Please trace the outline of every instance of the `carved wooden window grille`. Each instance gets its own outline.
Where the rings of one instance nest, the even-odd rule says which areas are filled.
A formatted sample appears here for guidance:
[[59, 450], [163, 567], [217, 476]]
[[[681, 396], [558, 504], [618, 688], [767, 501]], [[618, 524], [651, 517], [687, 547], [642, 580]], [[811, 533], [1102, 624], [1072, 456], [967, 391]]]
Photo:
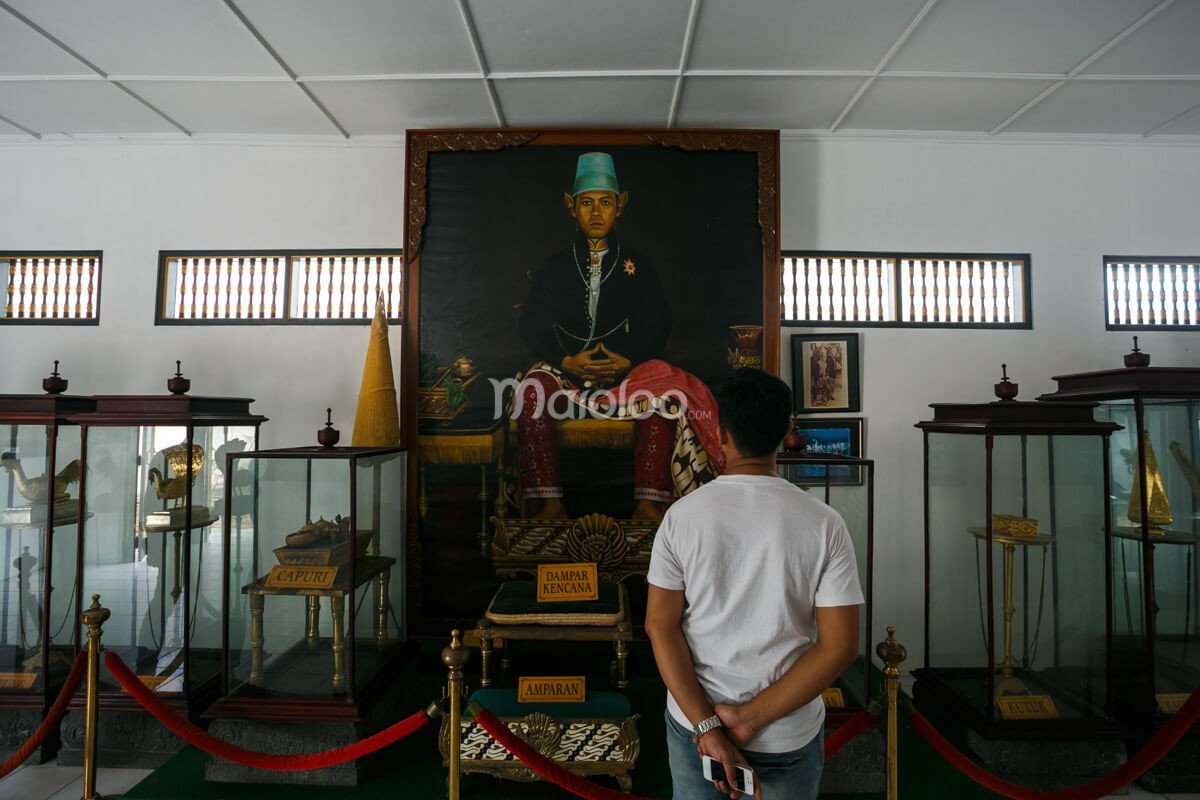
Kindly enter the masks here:
[[1112, 330], [1166, 329], [1171, 330], [1195, 329], [1200, 326], [1200, 258], [1160, 258], [1105, 256], [1104, 261], [1106, 328]]
[[364, 324], [372, 319], [378, 298], [389, 321], [399, 322], [403, 305], [403, 260], [401, 251], [360, 251], [272, 251], [196, 253], [166, 252], [160, 253], [160, 287], [157, 314], [158, 324]]
[[782, 267], [782, 323], [788, 325], [915, 327], [970, 327], [1031, 328], [1029, 255], [1006, 255], [806, 252], [789, 252], [784, 255]]
[[68, 252], [8, 253], [0, 252], [0, 289], [4, 297], [4, 312], [0, 322], [32, 324], [98, 324], [101, 264], [100, 252]]

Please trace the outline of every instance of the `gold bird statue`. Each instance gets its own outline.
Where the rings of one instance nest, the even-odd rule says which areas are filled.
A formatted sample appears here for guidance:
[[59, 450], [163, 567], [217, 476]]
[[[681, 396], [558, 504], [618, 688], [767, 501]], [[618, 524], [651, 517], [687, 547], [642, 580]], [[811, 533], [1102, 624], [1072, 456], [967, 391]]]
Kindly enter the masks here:
[[161, 452], [173, 477], [167, 479], [157, 467], [151, 467], [147, 474], [149, 482], [154, 488], [157, 498], [161, 500], [177, 500], [176, 504], [187, 495], [190, 486], [196, 479], [205, 462], [203, 447], [194, 444], [191, 449], [191, 481], [188, 480], [188, 462], [187, 458], [188, 448], [184, 443], [163, 449]]
[[[0, 467], [13, 475], [18, 493], [30, 502], [45, 502], [48, 497], [49, 480], [46, 475], [32, 479], [26, 476], [19, 460], [13, 452], [0, 453]], [[59, 502], [69, 499], [67, 487], [79, 481], [80, 473], [80, 462], [77, 458], [68, 464], [53, 478], [53, 500]]]

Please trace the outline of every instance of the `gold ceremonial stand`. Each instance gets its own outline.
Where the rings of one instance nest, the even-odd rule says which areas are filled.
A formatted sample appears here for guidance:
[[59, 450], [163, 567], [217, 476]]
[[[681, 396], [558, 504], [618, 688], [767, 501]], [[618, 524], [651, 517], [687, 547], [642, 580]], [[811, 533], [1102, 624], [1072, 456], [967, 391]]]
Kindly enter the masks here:
[[[1012, 654], [1012, 621], [1015, 613], [1014, 592], [1015, 553], [1018, 546], [1025, 547], [1048, 547], [1054, 538], [1052, 533], [1040, 533], [1034, 536], [1025, 536], [992, 532], [991, 541], [1004, 547], [1004, 593], [1003, 604], [1004, 626], [1004, 653], [1000, 669], [1002, 677], [996, 688], [996, 695], [1011, 694], [1029, 694], [1028, 690], [1014, 674], [1016, 664]], [[987, 529], [982, 527], [971, 527], [967, 530], [979, 540], [987, 541]]]

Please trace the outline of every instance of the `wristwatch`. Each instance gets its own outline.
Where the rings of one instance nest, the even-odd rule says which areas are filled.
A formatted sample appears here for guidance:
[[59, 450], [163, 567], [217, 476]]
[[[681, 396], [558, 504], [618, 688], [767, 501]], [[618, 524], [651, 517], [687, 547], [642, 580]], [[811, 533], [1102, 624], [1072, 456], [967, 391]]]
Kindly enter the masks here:
[[715, 729], [723, 727], [722, 723], [718, 715], [714, 714], [695, 725], [693, 731], [695, 739], [699, 740], [702, 736]]

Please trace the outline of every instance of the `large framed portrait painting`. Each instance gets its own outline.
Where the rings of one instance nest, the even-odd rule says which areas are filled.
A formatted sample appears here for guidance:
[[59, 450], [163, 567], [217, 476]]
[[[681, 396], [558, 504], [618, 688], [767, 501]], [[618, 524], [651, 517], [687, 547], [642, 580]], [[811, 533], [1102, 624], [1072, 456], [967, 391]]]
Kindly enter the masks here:
[[[753, 365], [778, 373], [779, 331], [778, 134], [774, 131], [611, 130], [551, 131], [508, 130], [410, 131], [407, 138], [405, 243], [407, 288], [402, 363], [404, 433], [417, 469], [410, 480], [409, 562], [410, 615], [416, 628], [444, 633], [444, 622], [478, 619], [508, 564], [495, 555], [512, 551], [510, 531], [544, 519], [548, 530], [597, 513], [620, 522], [630, 531], [628, 558], [636, 560], [636, 531], [653, 531], [669, 504], [714, 477], [722, 467], [716, 432], [715, 393], [737, 367]], [[526, 555], [562, 556], [557, 538], [527, 544]]]

